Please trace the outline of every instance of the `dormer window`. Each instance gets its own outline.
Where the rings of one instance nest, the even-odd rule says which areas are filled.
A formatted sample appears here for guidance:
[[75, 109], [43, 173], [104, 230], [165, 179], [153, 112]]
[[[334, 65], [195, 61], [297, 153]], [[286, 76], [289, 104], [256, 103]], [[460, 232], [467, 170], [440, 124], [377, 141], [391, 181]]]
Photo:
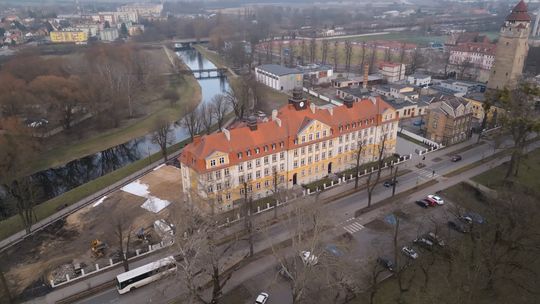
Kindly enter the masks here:
[[260, 149], [259, 148], [255, 148], [255, 153], [258, 154], [260, 153]]
[[247, 149], [246, 154], [249, 158], [251, 156], [251, 152], [252, 151], [248, 150]]
[[264, 146], [264, 152], [268, 152], [268, 146]]
[[272, 150], [275, 150], [276, 148], [276, 144], [272, 144]]
[[225, 162], [225, 161], [224, 157], [220, 157], [219, 159], [219, 163], [222, 164], [226, 163]]
[[214, 159], [210, 161], [210, 166], [212, 167], [216, 166], [216, 160]]
[[238, 159], [242, 159], [243, 154], [244, 153], [241, 152], [237, 153], [237, 155]]
[[280, 148], [283, 148], [284, 146], [284, 142], [280, 142]]

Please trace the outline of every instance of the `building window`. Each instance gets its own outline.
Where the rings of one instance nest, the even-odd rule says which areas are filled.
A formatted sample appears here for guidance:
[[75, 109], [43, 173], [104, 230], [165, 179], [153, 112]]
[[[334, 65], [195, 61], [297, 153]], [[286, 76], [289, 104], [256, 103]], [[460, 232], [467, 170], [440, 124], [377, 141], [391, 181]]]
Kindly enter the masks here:
[[273, 154], [272, 157], [272, 162], [276, 162], [277, 160], [277, 154]]
[[313, 134], [309, 134], [309, 139], [310, 141], [313, 140]]
[[213, 186], [211, 185], [209, 187], [208, 185], [207, 191], [208, 189], [208, 193], [213, 193]]
[[225, 162], [225, 161], [224, 157], [220, 157], [219, 159], [219, 163], [222, 164], [226, 163]]
[[260, 189], [261, 188], [261, 184], [259, 183], [260, 182], [256, 183], [256, 189]]
[[256, 172], [256, 177], [258, 180], [261, 176], [261, 172], [262, 171], [258, 170]]
[[265, 165], [269, 163], [269, 159], [268, 156], [265, 156], [264, 159], [264, 163]]
[[312, 145], [309, 145], [308, 148], [308, 153], [311, 153], [312, 151]]
[[242, 159], [242, 152], [240, 152], [238, 153], [237, 154], [238, 159]]
[[224, 184], [225, 188], [229, 188], [230, 187], [230, 183], [227, 179], [227, 182], [226, 180]]
[[285, 157], [283, 156], [285, 155], [284, 152], [280, 152], [280, 159], [283, 160], [284, 160]]
[[248, 150], [247, 149], [246, 154], [248, 157], [251, 156], [251, 152], [252, 151]]
[[267, 179], [264, 183], [265, 187], [268, 188], [269, 186], [269, 182]]
[[211, 160], [210, 163], [211, 167], [217, 166], [216, 165], [216, 160]]
[[255, 162], [257, 167], [259, 167], [261, 164], [260, 159], [256, 159]]
[[280, 182], [284, 183], [283, 182], [285, 181], [285, 177], [286, 176], [282, 175], [280, 177]]
[[264, 146], [264, 152], [268, 152], [268, 146]]
[[266, 168], [264, 170], [264, 175], [267, 176], [269, 175], [269, 170], [270, 169]]
[[326, 159], [326, 153], [324, 152], [322, 152], [322, 159]]
[[252, 179], [252, 175], [253, 174], [249, 173], [247, 175], [247, 181], [253, 180]]
[[298, 162], [296, 159], [293, 164], [293, 167], [296, 168], [298, 167]]
[[226, 196], [226, 200], [230, 200], [231, 198], [231, 193], [227, 193]]
[[317, 132], [316, 135], [316, 139], [319, 139], [320, 137], [320, 132]]
[[305, 143], [305, 136], [302, 136], [301, 142], [304, 143]]
[[239, 167], [239, 171], [242, 172], [244, 168], [243, 169], [243, 164], [240, 164]]
[[252, 162], [250, 161], [248, 162], [247, 163], [247, 168], [248, 170], [252, 168]]
[[305, 164], [305, 160], [303, 157], [301, 160], [301, 166], [304, 166]]
[[217, 180], [221, 179], [221, 170], [219, 170], [215, 172], [215, 175]]
[[325, 129], [323, 132], [323, 137], [326, 137], [327, 136], [327, 132]]
[[276, 144], [272, 144], [272, 150], [275, 150], [276, 148]]
[[207, 181], [211, 181], [212, 179], [212, 175], [213, 174], [209, 173], [207, 175]]
[[245, 192], [243, 187], [241, 188], [240, 189], [240, 193], [242, 196]]
[[280, 166], [280, 170], [283, 171], [284, 169], [284, 163], [281, 163]]
[[255, 153], [258, 154], [260, 153], [260, 149], [259, 148], [255, 148]]
[[241, 184], [245, 182], [244, 176], [242, 175], [240, 176], [239, 177], [239, 183]]
[[221, 184], [222, 183], [216, 183], [216, 190], [219, 191], [222, 189]]
[[224, 171], [224, 176], [227, 177], [230, 175], [229, 168], [225, 168]]

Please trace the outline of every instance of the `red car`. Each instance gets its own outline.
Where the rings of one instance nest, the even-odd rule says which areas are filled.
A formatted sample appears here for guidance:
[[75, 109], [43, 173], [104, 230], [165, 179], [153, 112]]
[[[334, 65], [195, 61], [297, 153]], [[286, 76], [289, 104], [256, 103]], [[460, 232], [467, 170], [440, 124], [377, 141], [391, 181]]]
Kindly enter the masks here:
[[423, 200], [429, 204], [429, 206], [433, 206], [431, 207], [437, 206], [437, 202], [434, 200], [430, 198], [427, 197]]

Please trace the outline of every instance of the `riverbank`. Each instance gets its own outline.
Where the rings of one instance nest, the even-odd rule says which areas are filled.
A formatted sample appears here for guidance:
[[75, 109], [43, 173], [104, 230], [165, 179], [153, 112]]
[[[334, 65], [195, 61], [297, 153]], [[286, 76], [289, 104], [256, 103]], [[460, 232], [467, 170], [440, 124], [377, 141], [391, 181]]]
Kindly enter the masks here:
[[[261, 102], [256, 107], [257, 110], [261, 110], [269, 115], [274, 109], [278, 109], [287, 104], [289, 97], [288, 95], [282, 92], [274, 90], [262, 84], [259, 89], [261, 93]], [[235, 90], [239, 91], [240, 86], [242, 79], [241, 77], [233, 73], [227, 61], [215, 52], [209, 50], [202, 45], [195, 45], [194, 47], [209, 60], [215, 65], [220, 68], [224, 68], [228, 70], [227, 74], [230, 86]]]
[[60, 166], [69, 162], [107, 149], [127, 142], [131, 140], [145, 135], [151, 132], [155, 125], [155, 122], [163, 117], [171, 122], [177, 121], [181, 118], [185, 108], [200, 103], [202, 94], [200, 86], [195, 78], [191, 75], [172, 75], [167, 78], [168, 87], [175, 89], [178, 93], [180, 97], [178, 102], [172, 106], [168, 101], [162, 99], [154, 103], [153, 110], [150, 114], [138, 119], [134, 119], [123, 122], [120, 127], [108, 130], [90, 138], [67, 144], [58, 147], [41, 153], [39, 158], [29, 161], [26, 171], [22, 174], [29, 175], [50, 168]]

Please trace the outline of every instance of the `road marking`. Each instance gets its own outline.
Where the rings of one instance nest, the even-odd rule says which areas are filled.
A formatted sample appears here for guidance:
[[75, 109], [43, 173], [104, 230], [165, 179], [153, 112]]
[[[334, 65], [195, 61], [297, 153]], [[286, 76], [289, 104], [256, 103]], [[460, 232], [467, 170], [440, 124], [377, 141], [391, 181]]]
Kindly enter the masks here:
[[419, 169], [415, 171], [420, 177], [427, 179], [432, 179], [441, 177], [442, 176], [436, 173], [434, 175], [433, 172], [425, 169]]
[[357, 232], [365, 228], [364, 226], [359, 223], [355, 222], [353, 223], [343, 227], [346, 231], [352, 234]]

